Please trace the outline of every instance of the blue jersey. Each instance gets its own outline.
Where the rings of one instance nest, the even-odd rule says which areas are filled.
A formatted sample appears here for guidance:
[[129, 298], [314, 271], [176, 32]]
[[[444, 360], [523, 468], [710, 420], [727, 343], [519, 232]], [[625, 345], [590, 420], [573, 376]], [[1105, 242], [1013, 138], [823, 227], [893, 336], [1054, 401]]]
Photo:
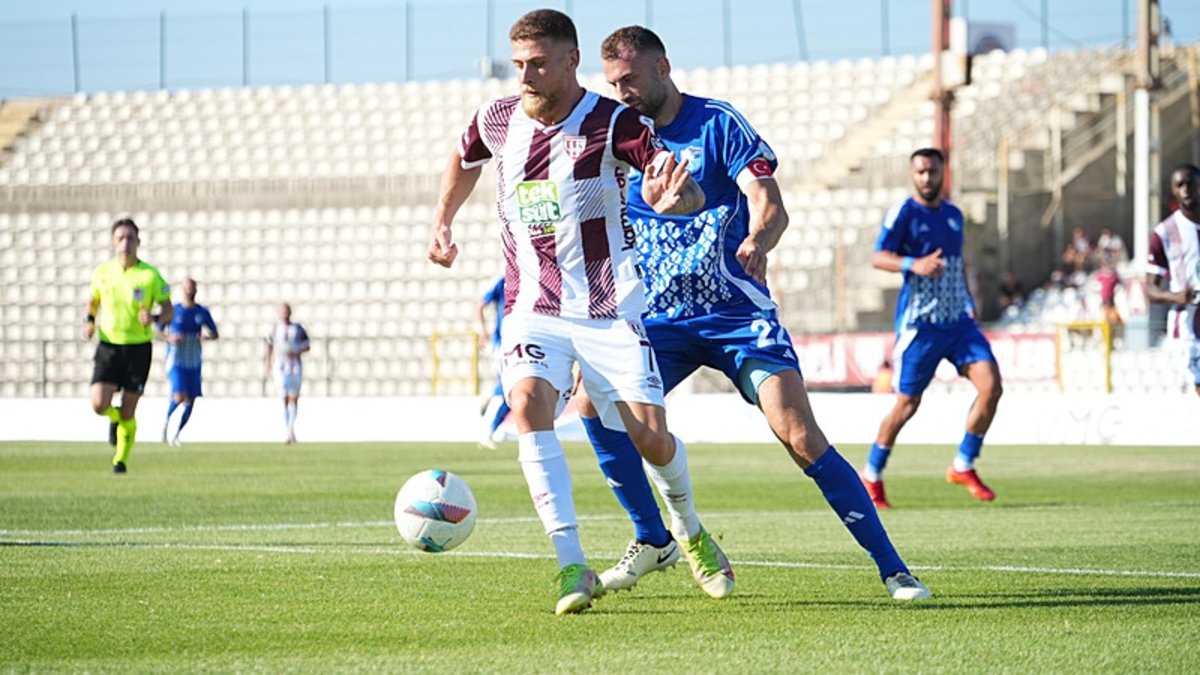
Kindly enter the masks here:
[[481, 299], [482, 304], [493, 304], [496, 308], [496, 316], [495, 325], [491, 337], [491, 342], [494, 347], [498, 347], [501, 341], [501, 326], [504, 314], [505, 294], [505, 280], [502, 275], [495, 284], [485, 293]]
[[656, 130], [659, 137], [680, 160], [690, 159], [689, 171], [707, 196], [703, 209], [695, 214], [674, 216], [657, 214], [641, 199], [641, 173], [631, 171], [627, 214], [637, 231], [637, 248], [647, 290], [648, 309], [644, 317], [673, 319], [708, 315], [719, 311], [751, 312], [776, 309], [766, 287], [749, 278], [736, 258], [736, 251], [749, 232], [749, 213], [747, 199], [737, 185], [737, 176], [749, 167], [767, 175], [778, 165], [775, 155], [745, 118], [727, 102], [685, 95], [678, 116], [669, 124]]
[[910, 271], [903, 272], [904, 280], [897, 304], [895, 328], [898, 333], [905, 328], [929, 326], [950, 326], [964, 321], [972, 322], [973, 302], [966, 285], [962, 252], [964, 219], [960, 210], [947, 200], [942, 200], [937, 207], [927, 207], [911, 197], [890, 210], [885, 218], [875, 247], [875, 251], [886, 250], [901, 256], [922, 257], [940, 248], [945, 265], [943, 274], [937, 277], [920, 276]]
[[168, 342], [166, 349], [166, 364], [168, 369], [178, 368], [199, 369], [202, 363], [201, 342], [201, 328], [208, 328], [213, 334], [217, 333], [217, 327], [208, 309], [198, 304], [189, 308], [178, 302], [174, 307], [174, 316], [168, 332], [182, 336], [182, 341], [177, 345]]

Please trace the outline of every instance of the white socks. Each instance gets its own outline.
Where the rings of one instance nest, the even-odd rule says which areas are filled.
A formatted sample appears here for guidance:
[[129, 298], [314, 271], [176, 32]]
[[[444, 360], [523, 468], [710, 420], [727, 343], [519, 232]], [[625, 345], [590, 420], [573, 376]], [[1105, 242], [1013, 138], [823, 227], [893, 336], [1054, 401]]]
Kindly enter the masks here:
[[643, 463], [672, 516], [671, 530], [675, 536], [689, 539], [700, 533], [701, 527], [696, 511], [687, 463], [687, 456], [685, 446], [677, 437], [673, 437], [675, 444], [675, 455], [667, 465], [659, 467], [643, 459]]
[[537, 431], [521, 434], [518, 439], [518, 457], [536, 511], [554, 546], [560, 567], [572, 564], [585, 564], [586, 559], [579, 541], [570, 472], [560, 444], [554, 431]]

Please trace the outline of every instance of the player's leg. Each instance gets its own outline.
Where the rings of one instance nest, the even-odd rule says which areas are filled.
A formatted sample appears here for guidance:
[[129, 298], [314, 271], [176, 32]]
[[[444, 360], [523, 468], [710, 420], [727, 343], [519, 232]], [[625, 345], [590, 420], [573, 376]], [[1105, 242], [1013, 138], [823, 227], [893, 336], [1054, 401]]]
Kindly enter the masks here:
[[[877, 566], [881, 578], [895, 599], [913, 599], [929, 597], [927, 589], [912, 577], [909, 570], [896, 551], [880, 519], [871, 498], [855, 470], [828, 441], [818, 425], [799, 371], [791, 368], [775, 370], [758, 361], [750, 360], [743, 366], [744, 370], [772, 373], [761, 380], [756, 392], [758, 403], [772, 430], [788, 451], [794, 461], [815, 483], [829, 505], [856, 541], [870, 556]], [[905, 591], [898, 594], [893, 585], [905, 584]]]
[[905, 329], [898, 334], [893, 353], [894, 372], [893, 381], [896, 394], [893, 406], [880, 422], [877, 434], [861, 474], [861, 478], [877, 508], [891, 508], [884, 490], [883, 474], [899, 433], [920, 407], [923, 393], [931, 381], [941, 360], [946, 352], [946, 343], [938, 333]]
[[1188, 367], [1193, 377], [1195, 393], [1200, 397], [1200, 340], [1194, 340], [1189, 347], [1188, 358]]
[[168, 370], [167, 377], [171, 392], [162, 431], [162, 441], [164, 444], [169, 442], [169, 427], [171, 419], [174, 413], [182, 403], [185, 396], [185, 385], [183, 381], [182, 369], [177, 366], [173, 366]]
[[182, 412], [180, 422], [172, 440], [172, 445], [181, 446], [180, 434], [191, 418], [197, 399], [203, 395], [202, 389], [201, 372], [199, 368], [185, 370], [183, 378], [184, 384], [181, 398]]
[[559, 567], [556, 581], [559, 597], [556, 607], [556, 614], [577, 613], [589, 607], [593, 599], [604, 592], [597, 576], [589, 567], [580, 541], [573, 497], [573, 484], [565, 455], [554, 430], [554, 421], [569, 396], [573, 380], [571, 370], [573, 359], [569, 336], [569, 322], [556, 317], [539, 317], [517, 314], [508, 316], [502, 327], [502, 348], [505, 358], [502, 379], [518, 434], [518, 458], [535, 509], [554, 547]]
[[684, 443], [668, 431], [663, 403], [663, 381], [658, 372], [655, 356], [640, 321], [615, 321], [611, 322], [591, 322], [576, 334], [576, 347], [584, 383], [605, 426], [614, 429], [624, 428], [643, 459], [645, 468], [672, 516], [671, 531], [688, 557], [696, 581], [711, 597], [723, 598], [733, 591], [734, 575], [723, 552], [700, 523], [696, 511]]
[[150, 343], [123, 346], [126, 373], [120, 383], [123, 393], [117, 432], [117, 446], [113, 462], [115, 472], [124, 473], [129, 455], [136, 441], [137, 425], [135, 414], [149, 374], [152, 354], [152, 347]]
[[960, 371], [976, 388], [977, 395], [968, 414], [964, 436], [952, 464], [947, 470], [947, 482], [963, 485], [973, 497], [984, 501], [992, 501], [996, 494], [980, 480], [975, 469], [975, 463], [981, 452], [985, 436], [994, 418], [1002, 391], [1001, 375], [987, 340], [973, 323], [964, 333], [951, 358]]
[[663, 522], [659, 508], [647, 478], [642, 458], [626, 433], [604, 427], [584, 387], [578, 383], [572, 397], [590, 441], [596, 453], [599, 466], [619, 503], [629, 515], [634, 527], [634, 539], [630, 541], [623, 556], [614, 566], [603, 571], [600, 576], [606, 590], [626, 590], [632, 588], [647, 573], [668, 569], [678, 561], [679, 547]]
[[113, 345], [105, 343], [98, 343], [95, 353], [90, 396], [94, 413], [109, 418], [108, 443], [115, 448], [117, 441], [116, 437], [117, 425], [120, 419], [119, 411], [113, 406], [112, 402], [115, 392], [120, 388], [117, 384], [121, 378], [117, 348]]

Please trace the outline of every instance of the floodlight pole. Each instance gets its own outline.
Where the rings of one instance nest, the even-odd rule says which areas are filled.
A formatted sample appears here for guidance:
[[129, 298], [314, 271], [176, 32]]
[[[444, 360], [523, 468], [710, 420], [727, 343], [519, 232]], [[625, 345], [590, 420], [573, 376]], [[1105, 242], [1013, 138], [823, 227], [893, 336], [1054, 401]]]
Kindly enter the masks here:
[[[1159, 185], [1158, 178], [1160, 157], [1157, 139], [1157, 112], [1152, 93], [1159, 85], [1159, 62], [1158, 37], [1161, 26], [1161, 14], [1158, 0], [1138, 0], [1138, 44], [1134, 77], [1134, 186], [1133, 241], [1134, 261], [1140, 263], [1148, 259], [1151, 222], [1159, 212]], [[1144, 348], [1150, 345], [1149, 320], [1147, 315], [1132, 315], [1126, 327], [1126, 341], [1132, 348]]]
[[943, 58], [950, 45], [950, 21], [952, 10], [952, 0], [932, 0], [933, 18], [931, 31], [933, 38], [932, 51], [933, 57], [933, 89], [931, 97], [935, 105], [934, 119], [933, 146], [941, 150], [946, 156], [943, 189], [943, 195], [949, 195], [953, 181], [951, 154], [952, 148], [952, 134], [951, 111], [953, 103], [953, 92], [944, 86]]

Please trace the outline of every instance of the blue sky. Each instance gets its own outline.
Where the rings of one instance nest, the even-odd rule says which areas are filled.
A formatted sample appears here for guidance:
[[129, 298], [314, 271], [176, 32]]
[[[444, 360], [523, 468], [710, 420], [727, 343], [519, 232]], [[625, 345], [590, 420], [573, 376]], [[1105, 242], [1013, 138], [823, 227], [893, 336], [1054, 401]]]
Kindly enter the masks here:
[[[579, 26], [584, 72], [598, 71], [597, 45], [612, 29], [631, 23], [647, 23], [663, 37], [676, 68], [769, 62], [869, 57], [927, 52], [931, 0], [730, 0], [728, 43], [721, 29], [725, 0], [493, 0], [490, 31], [486, 0], [204, 0], [161, 0], [151, 3], [135, 0], [0, 0], [0, 98], [68, 94], [78, 87], [83, 91], [157, 89], [163, 80], [168, 88], [272, 85], [335, 82], [397, 81], [473, 77], [482, 56], [507, 61], [507, 27], [524, 12], [543, 5], [570, 11]], [[1137, 0], [955, 0], [955, 14], [977, 22], [1014, 24], [1018, 47], [1042, 46], [1041, 6], [1048, 6], [1047, 43], [1052, 50], [1119, 44], [1124, 28], [1134, 31]], [[1176, 43], [1200, 41], [1200, 1], [1162, 0], [1163, 13], [1170, 21]], [[323, 7], [331, 8], [332, 34], [328, 74], [324, 46]], [[249, 12], [249, 63], [243, 68], [242, 9]], [[165, 69], [160, 67], [160, 10], [167, 14]], [[79, 70], [73, 67], [71, 13], [77, 16]], [[410, 45], [407, 38], [406, 9], [412, 20]], [[801, 6], [802, 31], [793, 8]]]

